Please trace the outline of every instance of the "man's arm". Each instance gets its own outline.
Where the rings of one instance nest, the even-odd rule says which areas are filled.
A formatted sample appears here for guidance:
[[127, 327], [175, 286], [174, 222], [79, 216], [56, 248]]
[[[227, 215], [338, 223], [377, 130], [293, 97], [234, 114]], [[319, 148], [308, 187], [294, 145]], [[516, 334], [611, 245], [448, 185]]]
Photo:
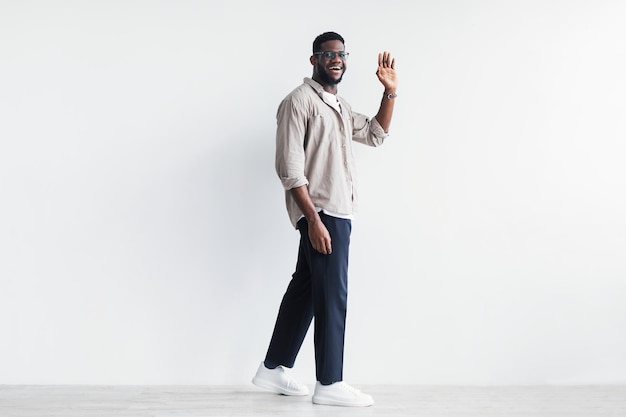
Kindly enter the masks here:
[[395, 69], [395, 58], [392, 58], [390, 53], [385, 51], [384, 53], [379, 53], [378, 60], [378, 69], [376, 73], [380, 82], [382, 83], [385, 89], [379, 110], [375, 117], [385, 132], [388, 132], [390, 125], [394, 108], [395, 98], [388, 99], [388, 95], [391, 94], [395, 95], [397, 88], [397, 81]]
[[332, 251], [330, 234], [325, 226], [322, 222], [310, 198], [307, 186], [306, 185], [288, 190], [294, 198], [298, 206], [305, 216], [308, 223], [308, 230], [309, 238], [314, 249], [323, 254], [331, 254]]
[[[283, 101], [279, 107], [277, 115], [276, 156], [276, 170], [285, 190], [291, 193], [298, 206], [306, 218], [309, 226], [309, 237], [315, 250], [323, 254], [331, 254], [331, 239], [329, 233], [317, 213], [308, 192], [308, 181], [304, 174], [305, 156], [303, 143], [306, 131], [306, 120], [302, 112], [298, 110], [299, 106], [291, 98]], [[301, 117], [293, 116], [296, 114]]]

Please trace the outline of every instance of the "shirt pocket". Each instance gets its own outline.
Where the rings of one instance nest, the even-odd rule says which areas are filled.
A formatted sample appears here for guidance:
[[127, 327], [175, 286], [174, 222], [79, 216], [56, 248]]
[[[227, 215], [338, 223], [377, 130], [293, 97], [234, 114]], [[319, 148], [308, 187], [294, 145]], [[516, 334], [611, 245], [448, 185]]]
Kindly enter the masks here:
[[305, 148], [312, 144], [318, 145], [326, 141], [329, 134], [328, 119], [327, 121], [328, 116], [320, 113], [316, 113], [309, 117], [308, 121], [307, 132], [305, 140]]
[[319, 113], [313, 115], [309, 120], [309, 124], [308, 135], [310, 140], [322, 146], [330, 146], [337, 143], [340, 125], [339, 127], [336, 115], [331, 113], [329, 114]]

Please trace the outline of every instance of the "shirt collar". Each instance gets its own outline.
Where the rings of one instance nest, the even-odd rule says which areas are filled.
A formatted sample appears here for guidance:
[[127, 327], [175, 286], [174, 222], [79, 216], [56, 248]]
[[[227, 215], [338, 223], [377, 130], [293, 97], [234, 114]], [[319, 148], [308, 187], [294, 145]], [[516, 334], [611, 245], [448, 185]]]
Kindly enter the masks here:
[[321, 84], [320, 84], [311, 78], [307, 77], [304, 78], [304, 83], [310, 85], [318, 94], [318, 95], [322, 96], [322, 93], [324, 90]]

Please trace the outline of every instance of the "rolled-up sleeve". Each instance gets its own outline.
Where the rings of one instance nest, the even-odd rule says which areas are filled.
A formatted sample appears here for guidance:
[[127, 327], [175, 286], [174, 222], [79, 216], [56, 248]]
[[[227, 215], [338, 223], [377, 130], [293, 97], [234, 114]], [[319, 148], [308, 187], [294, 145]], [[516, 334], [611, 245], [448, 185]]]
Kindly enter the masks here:
[[291, 96], [282, 101], [278, 109], [277, 116], [276, 153], [275, 168], [285, 190], [288, 190], [309, 184], [308, 180], [305, 175], [305, 165], [306, 159], [304, 149], [304, 143], [306, 132], [307, 120], [301, 104]]
[[388, 135], [376, 119], [377, 118], [370, 118], [360, 113], [352, 112], [353, 132], [353, 140], [370, 146], [379, 146], [383, 144], [384, 140]]

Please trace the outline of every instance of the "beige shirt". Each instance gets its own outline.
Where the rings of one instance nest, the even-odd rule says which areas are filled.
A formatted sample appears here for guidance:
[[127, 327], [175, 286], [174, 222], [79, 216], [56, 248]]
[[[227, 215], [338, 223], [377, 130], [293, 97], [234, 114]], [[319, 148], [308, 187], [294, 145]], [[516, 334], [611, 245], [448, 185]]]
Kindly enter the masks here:
[[341, 112], [337, 111], [323, 94], [323, 86], [309, 78], [305, 78], [303, 84], [291, 92], [280, 104], [277, 114], [276, 155], [276, 170], [285, 190], [287, 209], [291, 223], [295, 226], [302, 213], [289, 190], [306, 185], [314, 206], [326, 211], [347, 215], [355, 214], [357, 206], [357, 188], [356, 169], [352, 147], [352, 140], [371, 146], [378, 146], [382, 144], [387, 135], [375, 118], [369, 118], [353, 111], [348, 103], [342, 98], [338, 96]]

